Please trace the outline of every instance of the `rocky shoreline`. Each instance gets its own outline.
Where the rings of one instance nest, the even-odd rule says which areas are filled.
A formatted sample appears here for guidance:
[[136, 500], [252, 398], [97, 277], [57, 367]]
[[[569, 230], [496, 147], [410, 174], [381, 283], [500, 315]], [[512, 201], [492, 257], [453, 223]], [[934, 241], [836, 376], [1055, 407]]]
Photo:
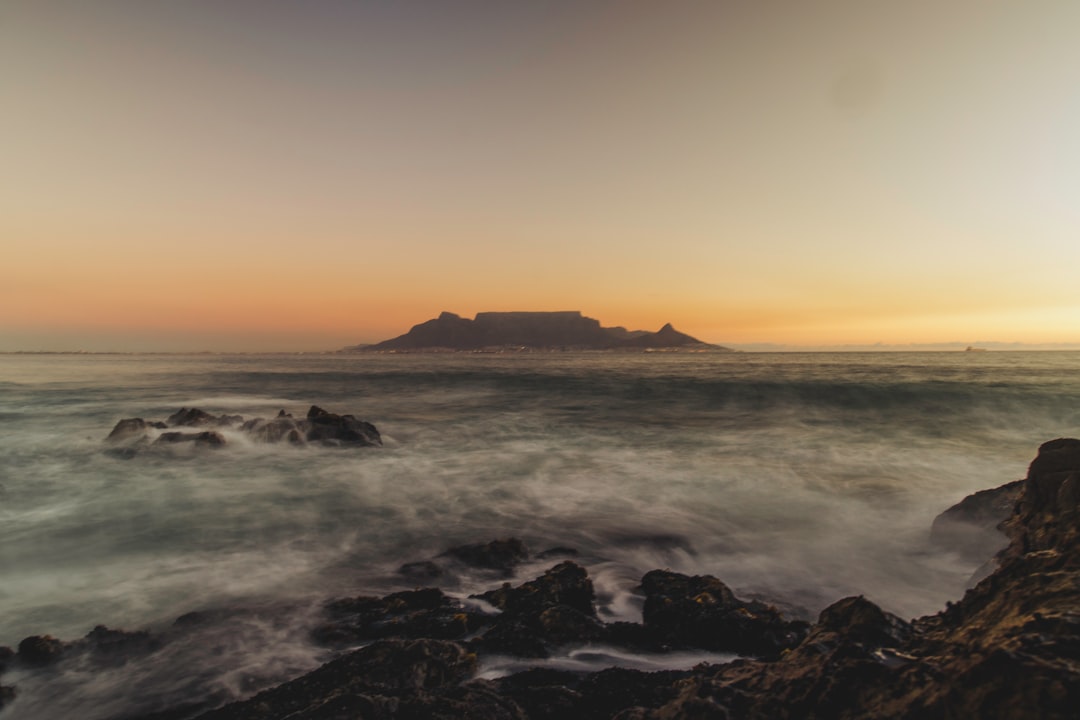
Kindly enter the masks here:
[[[338, 718], [617, 718], [627, 720], [699, 718], [1077, 718], [1080, 703], [1080, 440], [1061, 439], [1042, 444], [1025, 480], [973, 496], [942, 514], [934, 525], [936, 540], [966, 553], [994, 555], [998, 524], [1008, 540], [993, 569], [960, 599], [937, 614], [907, 622], [860, 596], [841, 599], [822, 611], [814, 624], [789, 619], [769, 604], [737, 598], [720, 579], [655, 570], [641, 578], [642, 622], [604, 622], [597, 615], [593, 583], [570, 549], [557, 547], [533, 556], [520, 540], [507, 539], [453, 548], [436, 557], [404, 564], [398, 571], [419, 588], [384, 596], [339, 598], [322, 605], [310, 636], [334, 658], [312, 671], [233, 703], [220, 693], [189, 694], [183, 702], [151, 697], [117, 720], [252, 720]], [[227, 628], [235, 616], [184, 615], [166, 633], [124, 632], [98, 627], [80, 641], [62, 642], [48, 636], [26, 637], [16, 649], [0, 648], [0, 672], [45, 673], [76, 664], [87, 673], [98, 667], [136, 667], [208, 621]], [[655, 672], [618, 668], [582, 673], [542, 666], [538, 661], [571, 646], [610, 646], [641, 654], [696, 649], [739, 655], [731, 662]], [[504, 577], [529, 559], [552, 560], [552, 567], [534, 579], [465, 598], [451, 597], [434, 585], [444, 574], [462, 566]], [[537, 667], [498, 678], [477, 677], [484, 659], [500, 656], [535, 659]], [[18, 705], [18, 687], [1, 687], [0, 704]]]

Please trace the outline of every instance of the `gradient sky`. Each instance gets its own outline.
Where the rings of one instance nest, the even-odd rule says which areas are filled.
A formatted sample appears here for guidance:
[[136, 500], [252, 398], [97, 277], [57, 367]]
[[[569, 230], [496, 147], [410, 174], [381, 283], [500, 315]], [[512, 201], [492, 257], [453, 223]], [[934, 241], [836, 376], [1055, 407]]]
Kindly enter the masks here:
[[486, 310], [579, 310], [608, 324], [656, 330], [665, 322], [712, 343], [1080, 342], [1080, 1], [708, 2], [225, 0], [146, 2], [3, 0], [0, 9], [0, 350], [321, 350], [394, 336], [446, 309], [467, 316]]

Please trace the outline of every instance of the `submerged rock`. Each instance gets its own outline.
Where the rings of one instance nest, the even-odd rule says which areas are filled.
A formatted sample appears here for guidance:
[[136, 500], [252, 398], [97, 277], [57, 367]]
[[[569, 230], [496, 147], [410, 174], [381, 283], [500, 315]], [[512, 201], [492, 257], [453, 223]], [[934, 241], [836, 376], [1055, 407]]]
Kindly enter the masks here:
[[398, 574], [414, 582], [427, 583], [448, 575], [452, 576], [464, 568], [487, 572], [497, 577], [510, 577], [518, 566], [530, 559], [530, 553], [524, 542], [517, 538], [512, 537], [481, 543], [469, 544], [453, 547], [441, 553], [435, 559], [409, 562], [398, 567]]
[[443, 576], [444, 572], [440, 566], [432, 561], [416, 561], [401, 565], [398, 569], [398, 573], [409, 580], [422, 583], [427, 583], [435, 580]]
[[469, 567], [492, 570], [508, 575], [520, 564], [528, 560], [529, 552], [525, 545], [520, 539], [514, 538], [492, 540], [488, 543], [464, 545], [452, 548], [442, 553], [439, 557], [455, 560]]

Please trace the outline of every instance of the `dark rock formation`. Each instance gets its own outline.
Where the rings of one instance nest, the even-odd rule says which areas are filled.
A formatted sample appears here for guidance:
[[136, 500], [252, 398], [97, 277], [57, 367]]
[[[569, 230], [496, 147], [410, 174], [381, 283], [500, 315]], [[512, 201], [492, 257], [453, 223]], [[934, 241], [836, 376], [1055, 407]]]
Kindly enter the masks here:
[[520, 564], [530, 559], [529, 550], [520, 539], [511, 537], [483, 543], [469, 544], [453, 547], [441, 553], [434, 559], [404, 563], [398, 569], [398, 573], [404, 577], [417, 582], [426, 583], [464, 569], [478, 570], [496, 577], [510, 577]]
[[166, 419], [165, 424], [170, 427], [182, 426], [187, 427], [229, 427], [243, 421], [242, 416], [232, 415], [213, 416], [200, 409], [194, 408], [183, 408]]
[[176, 444], [190, 442], [199, 447], [210, 447], [214, 448], [223, 446], [227, 443], [224, 437], [221, 433], [214, 431], [192, 432], [183, 432], [173, 431], [162, 433], [154, 442], [154, 444]]
[[597, 320], [586, 317], [577, 311], [559, 312], [479, 312], [472, 321], [444, 311], [438, 318], [415, 325], [407, 334], [373, 345], [347, 348], [346, 351], [412, 351], [437, 349], [452, 350], [479, 350], [488, 348], [571, 349], [664, 349], [686, 347], [724, 351], [729, 349], [706, 344], [688, 335], [678, 332], [668, 323], [659, 332], [629, 331], [622, 327], [604, 328]]
[[465, 608], [436, 588], [428, 588], [396, 593], [381, 598], [367, 597], [346, 598], [330, 602], [325, 608], [329, 621], [314, 628], [313, 637], [319, 644], [343, 646], [377, 638], [415, 638], [456, 639], [461, 638], [492, 622], [491, 617]]
[[472, 643], [483, 652], [513, 655], [523, 657], [548, 657], [555, 647], [603, 639], [605, 635], [604, 625], [597, 619], [594, 605], [595, 593], [591, 582], [584, 568], [570, 561], [566, 561], [546, 571], [542, 576], [516, 587], [505, 584], [500, 588], [473, 597], [484, 600], [502, 611], [495, 621], [493, 627]]
[[162, 641], [146, 632], [129, 632], [110, 629], [104, 626], [97, 626], [81, 640], [66, 643], [48, 635], [27, 637], [18, 644], [18, 652], [12, 657], [12, 662], [24, 667], [37, 668], [56, 664], [66, 658], [77, 656], [97, 666], [112, 666], [121, 665], [133, 658], [143, 656], [161, 647]]
[[443, 569], [436, 563], [432, 561], [416, 561], [403, 564], [398, 569], [398, 573], [409, 580], [420, 583], [428, 583], [438, 579], [444, 575]]
[[936, 545], [956, 551], [975, 562], [989, 558], [1008, 543], [1001, 526], [1011, 515], [1024, 484], [1021, 479], [993, 489], [980, 491], [968, 496], [936, 517], [931, 528], [931, 539]]
[[452, 548], [443, 553], [438, 557], [452, 559], [470, 567], [497, 571], [508, 576], [516, 566], [529, 559], [529, 553], [524, 543], [516, 538], [494, 540], [488, 543], [459, 546]]
[[1076, 718], [1080, 702], [1080, 524], [1076, 523], [1080, 506], [1080, 440], [1058, 440], [1043, 444], [1024, 481], [1016, 510], [1004, 527], [1011, 541], [996, 571], [939, 614], [916, 620], [910, 627], [864, 600], [844, 600], [825, 610], [805, 641], [775, 662], [740, 661], [697, 674], [681, 686], [678, 698], [658, 708], [641, 708], [628, 718], [720, 717], [761, 718]]
[[316, 442], [329, 445], [381, 446], [381, 438], [374, 425], [360, 420], [351, 414], [339, 415], [328, 412], [316, 406], [312, 406], [307, 415], [306, 422], [300, 422], [299, 427], [305, 434], [306, 442]]
[[[123, 459], [131, 459], [147, 446], [175, 446], [189, 443], [196, 448], [218, 448], [227, 444], [226, 436], [219, 430], [235, 428], [257, 441], [269, 443], [288, 442], [295, 445], [316, 444], [328, 446], [377, 447], [382, 445], [381, 437], [375, 426], [350, 414], [339, 415], [312, 405], [305, 418], [298, 420], [283, 410], [274, 418], [269, 420], [258, 418], [247, 420], [238, 415], [215, 416], [196, 408], [183, 408], [169, 416], [165, 422], [148, 422], [141, 418], [121, 419], [106, 439], [111, 446], [105, 451], [109, 455]], [[191, 431], [177, 430], [173, 428], [217, 428]]]
[[345, 655], [300, 678], [259, 694], [247, 701], [230, 704], [200, 716], [204, 720], [267, 720], [287, 717], [294, 720], [313, 720], [317, 718], [450, 718], [454, 717], [515, 718], [523, 717], [512, 704], [481, 688], [474, 690], [461, 684], [475, 672], [476, 657], [459, 644], [446, 641], [423, 639], [382, 641]]
[[798, 644], [805, 634], [807, 623], [786, 621], [776, 608], [761, 602], [740, 600], [719, 580], [710, 576], [688, 576], [668, 571], [655, 570], [645, 575], [641, 584], [646, 597], [643, 612], [644, 626], [668, 645], [676, 647], [694, 647], [717, 651], [771, 657]]
[[64, 655], [65, 647], [63, 642], [49, 635], [42, 636], [31, 636], [24, 639], [19, 643], [15, 659], [19, 664], [32, 667], [39, 667], [52, 664], [59, 660]]
[[8, 647], [4, 646], [0, 646], [0, 676], [5, 672], [15, 656], [15, 651]]

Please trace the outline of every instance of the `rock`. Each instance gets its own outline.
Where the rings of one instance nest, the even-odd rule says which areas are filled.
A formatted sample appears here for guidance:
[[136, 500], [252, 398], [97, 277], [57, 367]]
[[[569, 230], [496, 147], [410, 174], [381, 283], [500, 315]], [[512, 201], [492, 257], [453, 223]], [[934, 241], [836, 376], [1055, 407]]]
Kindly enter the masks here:
[[4, 646], [0, 646], [0, 676], [5, 672], [15, 656], [15, 651], [8, 647]]
[[177, 444], [190, 442], [194, 443], [197, 447], [203, 447], [216, 448], [224, 446], [226, 443], [224, 436], [215, 431], [208, 431], [187, 433], [174, 431], [161, 434], [154, 443], [155, 445], [162, 444]]
[[459, 686], [475, 672], [476, 657], [457, 642], [425, 640], [384, 640], [352, 652], [297, 679], [261, 693], [246, 701], [233, 703], [199, 716], [199, 720], [260, 720], [332, 718], [465, 717], [468, 706], [475, 705], [472, 717], [524, 718], [518, 709], [480, 691], [472, 693]]
[[[107, 441], [114, 446], [104, 450], [106, 454], [121, 459], [132, 459], [142, 450], [151, 445], [165, 446], [191, 442], [197, 447], [217, 448], [226, 444], [226, 436], [216, 430], [183, 431], [172, 428], [237, 428], [257, 442], [274, 443], [287, 442], [298, 446], [310, 442], [333, 446], [379, 447], [382, 443], [380, 434], [374, 425], [358, 419], [352, 415], [337, 415], [312, 405], [307, 418], [298, 421], [282, 409], [274, 419], [255, 418], [247, 420], [238, 415], [214, 416], [198, 408], [182, 408], [168, 417], [166, 422], [148, 422], [139, 417], [120, 420], [108, 436]], [[153, 430], [169, 430], [154, 437]]]
[[911, 638], [912, 630], [911, 625], [861, 596], [844, 598], [821, 611], [815, 630], [836, 633], [848, 641], [875, 647], [901, 647]]
[[592, 584], [584, 568], [571, 561], [565, 561], [545, 572], [543, 576], [527, 582], [515, 588], [507, 584], [496, 590], [473, 596], [484, 600], [509, 613], [517, 613], [541, 611], [557, 605], [562, 605], [572, 608], [585, 615], [595, 617], [595, 609], [593, 605], [595, 594]]
[[343, 646], [377, 638], [415, 638], [460, 639], [492, 622], [490, 617], [464, 608], [460, 603], [434, 588], [392, 593], [382, 598], [362, 597], [340, 599], [327, 604], [325, 608], [329, 621], [318, 626], [312, 631], [313, 638], [322, 645]]
[[16, 695], [15, 688], [7, 686], [0, 685], [0, 711], [13, 700], [15, 699]]
[[990, 559], [1009, 542], [1000, 526], [1011, 514], [1023, 487], [1023, 480], [1017, 480], [993, 489], [980, 491], [968, 496], [936, 517], [931, 528], [931, 541], [941, 547], [958, 552], [971, 561], [981, 563]]
[[243, 417], [236, 415], [213, 416], [200, 409], [194, 408], [182, 408], [166, 419], [165, 424], [170, 427], [201, 427], [205, 426], [228, 427], [243, 422]]
[[501, 694], [514, 700], [530, 720], [575, 720], [583, 717], [581, 710], [581, 695], [574, 689], [580, 681], [580, 677], [574, 673], [544, 668], [535, 668], [496, 680], [498, 689]]
[[427, 583], [442, 577], [444, 573], [442, 568], [437, 564], [431, 561], [418, 561], [403, 564], [398, 569], [398, 573], [410, 580], [418, 582]]
[[499, 589], [472, 596], [487, 601], [504, 612], [495, 619], [493, 626], [474, 642], [475, 647], [487, 652], [527, 657], [547, 657], [553, 648], [574, 643], [580, 643], [602, 639], [605, 633], [603, 624], [597, 619], [593, 602], [596, 594], [584, 568], [570, 561], [566, 561], [548, 570], [543, 576], [516, 587], [505, 584]]
[[636, 706], [658, 707], [668, 702], [677, 695], [676, 685], [690, 674], [685, 672], [666, 671], [651, 673], [622, 668], [609, 668], [589, 675], [582, 680], [577, 689], [582, 697], [581, 705], [582, 717], [591, 718], [610, 718], [620, 712]]
[[566, 558], [577, 557], [580, 555], [579, 551], [573, 548], [557, 546], [547, 549], [536, 554], [535, 559], [540, 560], [548, 560], [556, 558]]
[[1017, 511], [1005, 526], [1006, 532], [1013, 541], [1007, 551], [1008, 557], [1015, 558], [1026, 553], [1042, 551], [1063, 552], [1071, 557], [1080, 550], [1080, 523], [1076, 522], [1080, 506], [1080, 439], [1058, 439], [1043, 444], [1036, 459], [1030, 465], [1023, 492], [1017, 504]]
[[439, 555], [440, 558], [450, 558], [470, 567], [498, 571], [508, 577], [519, 564], [529, 559], [529, 553], [523, 542], [517, 538], [496, 539], [487, 543], [465, 545], [452, 548]]
[[20, 664], [31, 667], [40, 667], [53, 664], [59, 660], [65, 653], [65, 644], [59, 640], [49, 635], [42, 636], [31, 636], [24, 639], [19, 643], [16, 659]]
[[144, 436], [150, 424], [141, 418], [129, 418], [120, 420], [114, 427], [106, 439], [113, 442], [117, 442], [130, 439], [131, 437]]
[[699, 673], [681, 685], [678, 697], [658, 708], [643, 708], [633, 716], [640, 719], [696, 717], [782, 718], [827, 717], [842, 720], [858, 718], [1076, 718], [1080, 700], [1080, 529], [1074, 485], [1080, 474], [1080, 440], [1057, 440], [1043, 445], [1022, 486], [1015, 512], [1004, 526], [1011, 542], [1001, 555], [1001, 567], [940, 613], [917, 620], [909, 626], [861, 598], [847, 598], [826, 609], [804, 641], [774, 662], [742, 660]]
[[337, 415], [326, 411], [316, 406], [312, 406], [307, 414], [306, 441], [327, 444], [348, 444], [377, 447], [382, 445], [381, 438], [374, 425], [357, 419], [352, 415]]
[[799, 643], [808, 628], [807, 623], [786, 621], [775, 607], [760, 602], [739, 600], [725, 584], [711, 576], [688, 576], [668, 571], [655, 570], [643, 576], [641, 586], [646, 596], [643, 611], [644, 626], [675, 647], [694, 647], [716, 651], [772, 657]]
[[99, 624], [79, 642], [75, 646], [78, 650], [87, 651], [95, 663], [111, 666], [121, 666], [131, 661], [145, 656], [161, 648], [163, 644], [162, 640], [145, 631], [133, 632], [111, 629]]
[[287, 442], [298, 445], [306, 442], [306, 431], [290, 416], [280, 416], [268, 421], [260, 418], [247, 421], [240, 428], [246, 432], [256, 441], [267, 443]]

